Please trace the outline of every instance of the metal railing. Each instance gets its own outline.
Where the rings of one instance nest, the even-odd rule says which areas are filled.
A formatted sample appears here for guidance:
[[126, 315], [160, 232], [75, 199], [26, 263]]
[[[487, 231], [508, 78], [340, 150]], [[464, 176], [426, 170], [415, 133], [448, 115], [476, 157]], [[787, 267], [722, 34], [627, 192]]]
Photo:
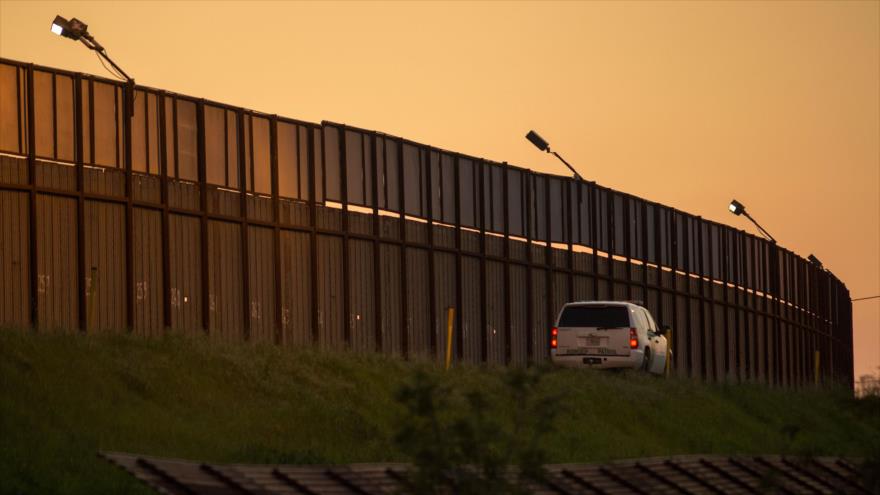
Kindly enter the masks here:
[[456, 307], [455, 359], [476, 362], [524, 363], [547, 357], [547, 332], [563, 302], [587, 299], [642, 299], [658, 320], [676, 329], [674, 365], [679, 373], [713, 379], [759, 380], [782, 384], [812, 383], [817, 364], [822, 379], [852, 384], [852, 318], [848, 290], [834, 275], [783, 248], [742, 231], [589, 182], [551, 175], [435, 148], [393, 136], [328, 122], [313, 124], [144, 87], [135, 88], [133, 118], [125, 118], [124, 83], [4, 59], [0, 61], [0, 151], [6, 155], [0, 168], [4, 292], [0, 307], [0, 323], [93, 330], [125, 328], [144, 333], [197, 328], [222, 338], [273, 341], [280, 344], [344, 347], [440, 358], [445, 348], [444, 308]]

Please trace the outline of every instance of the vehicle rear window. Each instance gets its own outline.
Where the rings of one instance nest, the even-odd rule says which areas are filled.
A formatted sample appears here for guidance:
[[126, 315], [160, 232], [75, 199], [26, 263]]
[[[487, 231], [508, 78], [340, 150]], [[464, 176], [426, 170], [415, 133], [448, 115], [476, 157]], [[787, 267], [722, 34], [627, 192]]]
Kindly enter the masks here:
[[630, 327], [627, 307], [621, 306], [570, 306], [565, 309], [560, 318], [559, 327], [605, 327], [609, 328]]

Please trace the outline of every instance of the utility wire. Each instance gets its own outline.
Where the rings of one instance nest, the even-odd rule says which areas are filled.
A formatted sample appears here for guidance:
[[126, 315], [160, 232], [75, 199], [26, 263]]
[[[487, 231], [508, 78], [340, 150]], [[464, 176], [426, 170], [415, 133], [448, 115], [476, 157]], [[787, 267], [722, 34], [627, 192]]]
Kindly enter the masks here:
[[880, 298], [880, 295], [875, 295], [873, 296], [863, 297], [861, 298], [851, 299], [851, 302], [853, 302], [865, 300]]
[[96, 56], [103, 67], [110, 73], [121, 80], [125, 80], [125, 78], [117, 72], [113, 70], [105, 64], [105, 62], [97, 51], [95, 51]]
[[[99, 61], [104, 68], [113, 75], [123, 81], [127, 81], [127, 79], [116, 70], [111, 68], [106, 65], [103, 59], [98, 52], [98, 51], [93, 49]], [[134, 92], [132, 101], [132, 105], [137, 103], [137, 92]], [[105, 49], [104, 53], [109, 56]]]

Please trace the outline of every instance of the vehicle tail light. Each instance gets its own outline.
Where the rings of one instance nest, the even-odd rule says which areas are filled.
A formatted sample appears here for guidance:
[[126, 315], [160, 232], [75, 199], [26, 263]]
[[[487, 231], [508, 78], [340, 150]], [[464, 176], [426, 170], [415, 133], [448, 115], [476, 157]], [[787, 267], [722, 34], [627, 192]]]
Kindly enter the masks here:
[[554, 327], [551, 330], [551, 336], [550, 345], [551, 349], [556, 349], [558, 345], [558, 328]]
[[637, 349], [638, 347], [638, 338], [636, 328], [630, 328], [630, 332], [629, 345], [631, 349]]

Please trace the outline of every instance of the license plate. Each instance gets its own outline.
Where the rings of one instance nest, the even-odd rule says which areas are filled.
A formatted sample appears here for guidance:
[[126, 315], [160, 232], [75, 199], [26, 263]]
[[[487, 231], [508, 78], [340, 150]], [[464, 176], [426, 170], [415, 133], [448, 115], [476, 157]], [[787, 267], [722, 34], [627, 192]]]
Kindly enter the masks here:
[[598, 347], [576, 347], [564, 350], [559, 353], [561, 355], [585, 355], [583, 354], [592, 355], [616, 355], [613, 349]]
[[589, 349], [582, 347], [573, 347], [575, 348], [570, 348], [561, 352], [561, 354], [576, 355], [580, 355], [589, 353]]
[[614, 350], [608, 348], [601, 347], [597, 348], [585, 348], [586, 354], [599, 355], [615, 355]]
[[592, 346], [598, 346], [602, 343], [599, 337], [588, 337], [586, 340], [587, 345]]

